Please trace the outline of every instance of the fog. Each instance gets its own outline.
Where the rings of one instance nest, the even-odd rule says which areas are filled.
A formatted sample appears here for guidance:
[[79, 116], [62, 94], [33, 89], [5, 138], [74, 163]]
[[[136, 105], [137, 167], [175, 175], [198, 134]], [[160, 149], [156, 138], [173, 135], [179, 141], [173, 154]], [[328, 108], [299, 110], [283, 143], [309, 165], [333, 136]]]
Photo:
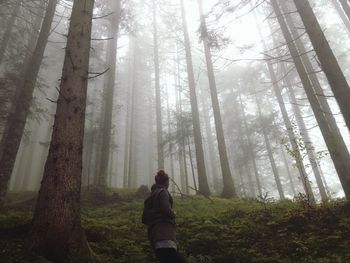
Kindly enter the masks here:
[[[181, 14], [181, 1], [160, 0], [154, 1], [112, 1], [95, 1], [92, 29], [82, 161], [82, 189], [104, 185], [113, 188], [137, 188], [143, 185], [152, 186], [156, 172], [160, 169], [166, 170], [174, 182], [171, 189], [174, 194], [225, 194], [243, 197], [257, 197], [265, 194], [276, 199], [293, 197], [299, 193], [305, 193], [308, 184], [316, 199], [321, 200], [320, 183], [329, 198], [345, 196], [339, 176], [349, 177], [334, 166], [334, 156], [329, 152], [331, 143], [327, 145], [305, 91], [290, 50], [270, 1], [225, 1], [203, 0], [203, 15], [201, 20], [197, 1], [185, 1], [188, 41], [184, 37], [185, 23]], [[52, 22], [49, 26], [49, 34], [42, 58], [37, 52], [40, 35], [44, 27], [41, 23], [49, 11], [46, 1], [8, 1], [0, 1], [1, 22], [0, 108], [1, 164], [8, 163], [14, 158], [14, 164], [6, 167], [7, 174], [10, 168], [10, 181], [2, 180], [11, 192], [38, 191], [42, 180], [53, 130], [57, 102], [60, 92], [60, 86], [72, 5], [72, 1], [58, 1]], [[286, 1], [285, 7], [281, 6], [285, 18], [289, 17], [295, 24], [288, 24], [289, 29], [299, 36], [292, 41], [304, 45], [305, 53], [298, 48], [300, 58], [309, 61], [315, 71], [307, 73], [319, 82], [324, 95], [313, 92], [330, 106], [331, 113], [324, 108], [323, 117], [333, 116], [340, 131], [336, 138], [342, 137], [346, 149], [340, 162], [349, 161], [349, 130], [328, 77], [323, 71], [319, 58], [292, 1]], [[349, 31], [334, 5], [334, 1], [310, 1], [325, 35], [345, 77], [349, 82]], [[18, 121], [15, 112], [21, 112], [25, 121], [25, 129], [12, 129], [10, 123]], [[29, 82], [36, 84], [31, 95], [21, 95]], [[28, 71], [38, 63], [40, 69], [36, 77], [28, 77], [36, 73]], [[18, 106], [30, 104], [30, 111], [17, 111]], [[282, 101], [278, 101], [274, 87], [279, 90]], [[0, 169], [2, 178], [5, 170], [3, 165]], [[8, 142], [20, 138], [20, 143]], [[315, 176], [315, 171], [320, 175], [319, 182]], [[273, 70], [274, 81], [269, 70]], [[312, 152], [315, 159], [309, 158]]]

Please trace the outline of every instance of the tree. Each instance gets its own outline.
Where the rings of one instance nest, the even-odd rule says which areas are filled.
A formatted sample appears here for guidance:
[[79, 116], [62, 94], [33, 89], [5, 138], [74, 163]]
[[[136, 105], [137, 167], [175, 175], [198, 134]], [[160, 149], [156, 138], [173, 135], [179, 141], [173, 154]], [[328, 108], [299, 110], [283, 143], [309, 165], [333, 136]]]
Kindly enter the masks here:
[[158, 36], [157, 13], [157, 9], [156, 0], [153, 0], [153, 30], [154, 44], [153, 42], [154, 48], [154, 56], [155, 78], [155, 82], [156, 112], [157, 138], [158, 160], [158, 169], [164, 169], [164, 156], [163, 141], [162, 120], [161, 101], [160, 78], [159, 60], [158, 43]]
[[342, 147], [342, 144], [338, 144], [338, 140], [333, 134], [324, 115], [325, 112], [317, 98], [308, 74], [300, 57], [296, 46], [291, 35], [286, 23], [283, 18], [281, 11], [278, 5], [276, 0], [271, 0], [273, 7], [285, 38], [291, 55], [302, 83], [307, 96], [321, 131], [326, 143], [328, 149], [331, 155], [336, 168], [341, 182], [346, 195], [350, 194], [350, 182], [348, 174], [349, 168], [346, 167], [350, 164], [349, 163], [348, 159], [343, 159], [342, 155], [343, 156], [349, 155], [344, 152], [348, 151]]
[[126, 104], [127, 102], [126, 111], [125, 137], [124, 152], [123, 175], [123, 186], [124, 188], [128, 187], [129, 175], [129, 153], [131, 145], [130, 144], [131, 137], [132, 107], [132, 100], [134, 96], [133, 83], [134, 79], [133, 78], [133, 74], [135, 63], [135, 40], [133, 36], [130, 36], [129, 40], [128, 69], [128, 86]]
[[[292, 122], [291, 121], [285, 104], [283, 98], [281, 90], [279, 86], [277, 78], [272, 62], [266, 57], [266, 62], [269, 75], [271, 80], [274, 93], [278, 103], [285, 127], [287, 131], [288, 138], [292, 148], [292, 150], [296, 164], [305, 192], [313, 199], [314, 199], [311, 188], [304, 165], [303, 160], [301, 153], [300, 147], [297, 143], [296, 135], [293, 132]], [[259, 24], [257, 20], [256, 13], [254, 12], [255, 21], [258, 26], [258, 30], [260, 38], [262, 42], [264, 50], [267, 51], [267, 47], [264, 38], [263, 38]], [[271, 26], [270, 24], [271, 32], [272, 30]]]
[[199, 112], [197, 100], [196, 87], [193, 66], [191, 50], [191, 46], [189, 36], [187, 25], [184, 2], [185, 1], [181, 0], [181, 6], [182, 22], [184, 38], [186, 57], [187, 69], [188, 81], [190, 93], [190, 101], [191, 105], [193, 126], [194, 134], [194, 139], [197, 165], [199, 193], [206, 195], [210, 195], [210, 191], [207, 178], [205, 166], [203, 145], [202, 138], [200, 121], [199, 116]]
[[120, 16], [120, 0], [112, 0], [112, 8], [113, 12], [111, 21], [110, 22], [110, 34], [113, 39], [108, 43], [107, 58], [107, 62], [109, 69], [109, 73], [107, 77], [106, 90], [104, 94], [105, 105], [104, 116], [104, 124], [102, 142], [102, 152], [100, 162], [100, 172], [99, 182], [98, 182], [100, 186], [107, 186], [108, 168], [109, 159], [111, 136], [112, 126], [113, 104], [115, 83], [116, 65], [116, 57]]
[[[254, 148], [248, 129], [248, 125], [245, 110], [243, 104], [242, 96], [240, 90], [238, 95], [242, 122], [243, 122], [244, 132], [241, 132], [239, 126], [239, 133], [244, 134], [246, 134], [247, 140], [247, 145], [245, 148], [242, 140], [241, 142], [241, 147], [242, 149], [247, 148], [248, 155], [252, 161], [255, 176], [258, 187], [259, 195], [262, 195], [262, 190], [260, 182], [260, 174], [259, 174], [255, 158], [254, 149]], [[247, 164], [248, 176], [248, 181], [250, 193], [252, 197], [256, 196], [252, 177], [249, 168], [249, 163]]]
[[[322, 117], [327, 124], [326, 129], [328, 129], [331, 137], [325, 138], [328, 142], [327, 146], [334, 164], [339, 176], [342, 177], [346, 176], [345, 170], [350, 168], [346, 168], [349, 162], [350, 155], [341, 133], [337, 125], [337, 123], [333, 115], [326, 96], [317, 77], [314, 73], [315, 71], [311, 62], [307, 54], [305, 46], [299, 38], [296, 27], [291, 16], [287, 14], [286, 21], [290, 29], [295, 42], [296, 47], [302, 55], [301, 58], [306, 70], [309, 74], [309, 78], [311, 82], [319, 104], [323, 112]], [[328, 198], [321, 178], [322, 174], [321, 171], [314, 170], [316, 181], [320, 191], [321, 196], [324, 200]], [[310, 151], [310, 147], [306, 147], [313, 169], [315, 168], [315, 163], [316, 159], [314, 154]], [[299, 127], [302, 129], [302, 136], [304, 136], [307, 145], [310, 141], [307, 137], [307, 131], [301, 122]], [[290, 10], [284, 2], [282, 2], [282, 7], [286, 15]], [[287, 86], [290, 86], [289, 76], [285, 79]], [[300, 121], [298, 117], [296, 121]]]
[[6, 193], [9, 182], [24, 129], [27, 117], [31, 106], [33, 93], [46, 46], [48, 39], [57, 3], [57, 0], [50, 0], [47, 9], [35, 49], [29, 62], [30, 67], [28, 66], [24, 75], [22, 82], [20, 83], [21, 87], [17, 87], [15, 97], [16, 99], [15, 104], [15, 108], [9, 117], [8, 126], [9, 127], [4, 129], [12, 132], [5, 133], [3, 150], [0, 162], [0, 200]]
[[344, 10], [344, 11], [350, 21], [350, 6], [348, 0], [339, 0]]
[[126, 142], [129, 144], [128, 159], [128, 179], [127, 188], [136, 187], [137, 176], [136, 171], [136, 163], [137, 163], [136, 159], [137, 153], [136, 149], [137, 143], [136, 139], [137, 125], [137, 96], [136, 96], [138, 89], [138, 77], [137, 79], [138, 70], [137, 55], [139, 51], [136, 40], [133, 44], [132, 68], [131, 77], [129, 84], [132, 86], [128, 87], [133, 91], [131, 93], [132, 95], [130, 103], [130, 129], [129, 142]]
[[327, 78], [340, 109], [345, 120], [345, 122], [350, 132], [350, 88], [343, 73], [333, 52], [309, 3], [308, 0], [294, 0], [294, 3], [301, 18], [305, 27], [307, 33], [311, 41], [313, 46], [321, 65], [321, 67], [325, 74]]
[[219, 103], [217, 91], [213, 65], [211, 53], [210, 48], [210, 43], [208, 37], [208, 32], [206, 24], [206, 20], [204, 14], [202, 4], [202, 0], [198, 0], [200, 19], [200, 26], [201, 38], [203, 42], [205, 53], [210, 91], [211, 93], [212, 104], [215, 122], [220, 159], [221, 169], [222, 174], [223, 178], [223, 190], [222, 195], [226, 197], [236, 197], [235, 189], [227, 154], [225, 139], [222, 123]]
[[347, 29], [349, 34], [350, 34], [350, 22], [348, 18], [345, 14], [343, 9], [341, 7], [338, 1], [339, 0], [331, 0], [331, 2], [336, 10], [338, 14], [342, 20]]
[[179, 115], [176, 119], [176, 126], [177, 128], [176, 133], [178, 149], [178, 156], [180, 172], [180, 176], [181, 190], [186, 193], [189, 194], [188, 183], [188, 176], [186, 156], [185, 147], [184, 132], [182, 120], [181, 118], [182, 114], [182, 90], [180, 72], [180, 68], [179, 64], [180, 64], [178, 57], [175, 61], [175, 65], [176, 71], [174, 75], [175, 80], [176, 96], [176, 111]]
[[[35, 16], [35, 20], [29, 34], [30, 38], [28, 45], [27, 45], [25, 57], [22, 64], [20, 66], [19, 71], [15, 76], [15, 82], [7, 88], [10, 92], [16, 95], [20, 95], [21, 85], [18, 85], [28, 69], [31, 65], [29, 63], [36, 46], [39, 34], [42, 21], [45, 11], [45, 3], [39, 3], [38, 10]], [[7, 118], [10, 114], [15, 108], [16, 98], [8, 94], [5, 87], [3, 87], [3, 91], [5, 96], [3, 104], [0, 108], [0, 128], [3, 124], [5, 129], [4, 130], [0, 142], [0, 158], [1, 158], [5, 142], [5, 140], [7, 137], [6, 135], [9, 131], [10, 126]], [[10, 107], [6, 107], [6, 101], [9, 101]]]
[[280, 177], [276, 163], [275, 159], [274, 159], [272, 147], [268, 135], [265, 125], [263, 121], [263, 116], [261, 108], [261, 102], [259, 98], [258, 97], [257, 92], [255, 88], [255, 83], [252, 83], [252, 87], [258, 112], [258, 116], [262, 130], [265, 143], [270, 162], [277, 188], [280, 198], [280, 199], [284, 199], [285, 197]]
[[6, 49], [8, 45], [11, 38], [11, 33], [12, 31], [21, 6], [22, 0], [17, 0], [14, 7], [8, 22], [7, 21], [6, 29], [3, 36], [2, 40], [0, 43], [0, 64], [1, 64], [4, 58]]
[[30, 233], [26, 245], [27, 249], [31, 252], [41, 255], [54, 262], [91, 262], [91, 257], [89, 249], [80, 221], [80, 196], [82, 165], [82, 157], [87, 88], [88, 80], [90, 45], [94, 0], [85, 1], [74, 1], [69, 29], [63, 69], [51, 142], [39, 193], [35, 209]]
[[300, 109], [298, 105], [294, 90], [291, 84], [290, 78], [287, 74], [287, 72], [283, 64], [281, 64], [282, 72], [286, 75], [285, 80], [286, 85], [288, 90], [288, 96], [290, 101], [292, 105], [293, 110], [303, 141], [305, 145], [307, 154], [314, 174], [316, 179], [317, 186], [318, 186], [321, 198], [325, 202], [328, 198], [327, 193], [323, 184], [321, 176], [322, 172], [319, 164], [317, 158], [317, 156], [310, 138], [308, 130], [305, 123]]

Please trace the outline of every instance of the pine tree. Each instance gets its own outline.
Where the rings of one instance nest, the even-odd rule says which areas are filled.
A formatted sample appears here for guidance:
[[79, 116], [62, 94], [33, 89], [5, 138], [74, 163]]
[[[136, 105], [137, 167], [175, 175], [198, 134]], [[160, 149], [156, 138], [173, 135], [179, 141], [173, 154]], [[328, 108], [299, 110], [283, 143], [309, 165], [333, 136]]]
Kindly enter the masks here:
[[153, 25], [154, 55], [155, 78], [155, 85], [156, 111], [157, 133], [157, 138], [158, 160], [158, 169], [164, 169], [164, 156], [163, 141], [162, 118], [161, 99], [160, 76], [159, 60], [158, 41], [158, 36], [157, 13], [157, 9], [156, 0], [153, 0]]
[[84, 127], [88, 78], [91, 31], [94, 0], [74, 1], [71, 17], [59, 94], [51, 141], [43, 178], [36, 205], [29, 237], [26, 244], [27, 249], [31, 252], [41, 255], [54, 262], [91, 262], [91, 257], [89, 249], [80, 221], [80, 197]]
[[50, 0], [47, 9], [44, 20], [43, 20], [41, 29], [35, 49], [30, 60], [22, 81], [20, 85], [22, 85], [16, 89], [15, 99], [16, 97], [15, 108], [9, 118], [8, 126], [7, 130], [12, 132], [5, 133], [6, 137], [3, 138], [4, 142], [2, 155], [0, 161], [0, 200], [6, 193], [20, 143], [24, 130], [25, 125], [32, 101], [32, 98], [35, 86], [39, 71], [43, 58], [45, 49], [48, 39], [57, 3], [57, 0]]
[[345, 122], [350, 132], [350, 88], [345, 77], [331, 48], [312, 9], [308, 1], [309, 0], [294, 0], [295, 5], [302, 20], [305, 27], [307, 33], [310, 39], [321, 65], [321, 67], [325, 74], [333, 92], [335, 98], [338, 103], [341, 112], [345, 120]]
[[112, 127], [113, 105], [115, 84], [116, 64], [117, 47], [120, 15], [120, 0], [112, 0], [112, 9], [113, 11], [112, 18], [110, 22], [110, 32], [112, 39], [108, 44], [107, 58], [107, 62], [109, 69], [106, 86], [106, 90], [104, 94], [105, 107], [104, 112], [104, 123], [102, 141], [102, 152], [100, 162], [100, 169], [99, 173], [100, 175], [98, 184], [101, 186], [107, 186], [108, 168], [109, 158], [111, 137]]
[[206, 195], [210, 195], [210, 191], [205, 167], [204, 154], [202, 138], [200, 121], [196, 90], [196, 86], [193, 67], [192, 56], [191, 51], [191, 47], [187, 25], [184, 1], [182, 0], [181, 1], [182, 24], [183, 28], [184, 38], [186, 57], [188, 80], [190, 94], [190, 99], [192, 114], [192, 118], [194, 134], [194, 139], [197, 165], [199, 190], [200, 193]]
[[218, 97], [213, 65], [208, 36], [208, 32], [206, 24], [206, 20], [204, 14], [202, 4], [202, 0], [198, 0], [199, 9], [200, 17], [200, 26], [201, 36], [203, 43], [204, 47], [207, 66], [208, 77], [211, 94], [212, 104], [214, 115], [215, 123], [220, 159], [221, 169], [223, 180], [223, 190], [222, 195], [226, 197], [235, 197], [236, 195], [235, 191], [234, 184], [228, 159], [225, 139], [221, 117], [220, 107]]

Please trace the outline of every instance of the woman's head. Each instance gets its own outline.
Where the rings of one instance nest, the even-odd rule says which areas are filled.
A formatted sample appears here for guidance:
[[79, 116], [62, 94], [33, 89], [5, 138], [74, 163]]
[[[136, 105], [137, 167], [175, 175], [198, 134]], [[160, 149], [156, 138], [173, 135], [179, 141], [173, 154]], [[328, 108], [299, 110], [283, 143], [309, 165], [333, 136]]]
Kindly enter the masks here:
[[161, 171], [158, 171], [156, 177], [155, 175], [155, 180], [156, 184], [164, 186], [167, 188], [169, 187], [169, 178], [168, 174], [166, 174], [163, 170], [159, 170]]

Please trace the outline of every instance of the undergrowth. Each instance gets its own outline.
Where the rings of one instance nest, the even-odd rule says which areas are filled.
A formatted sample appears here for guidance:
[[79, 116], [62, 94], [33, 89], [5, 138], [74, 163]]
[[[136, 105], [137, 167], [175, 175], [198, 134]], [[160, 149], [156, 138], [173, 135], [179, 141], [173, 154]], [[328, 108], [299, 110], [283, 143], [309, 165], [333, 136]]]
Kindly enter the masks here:
[[[178, 244], [182, 254], [188, 258], [190, 263], [209, 262], [231, 263], [236, 262], [246, 263], [253, 262], [303, 262], [350, 262], [350, 203], [343, 200], [338, 200], [315, 206], [305, 205], [302, 200], [292, 201], [266, 202], [250, 199], [224, 199], [214, 196], [210, 200], [200, 196], [188, 198], [175, 197], [175, 209], [177, 213], [178, 237]], [[96, 263], [114, 262], [127, 263], [156, 262], [147, 239], [147, 231], [141, 223], [141, 216], [143, 204], [142, 197], [130, 191], [109, 191], [106, 195], [86, 193], [82, 197], [82, 223], [90, 246], [94, 254]], [[3, 208], [0, 215], [0, 262], [8, 263], [19, 262], [33, 262], [23, 254], [23, 243], [29, 227], [34, 203], [33, 198], [23, 200], [23, 195], [15, 195], [10, 197], [12, 201]]]

